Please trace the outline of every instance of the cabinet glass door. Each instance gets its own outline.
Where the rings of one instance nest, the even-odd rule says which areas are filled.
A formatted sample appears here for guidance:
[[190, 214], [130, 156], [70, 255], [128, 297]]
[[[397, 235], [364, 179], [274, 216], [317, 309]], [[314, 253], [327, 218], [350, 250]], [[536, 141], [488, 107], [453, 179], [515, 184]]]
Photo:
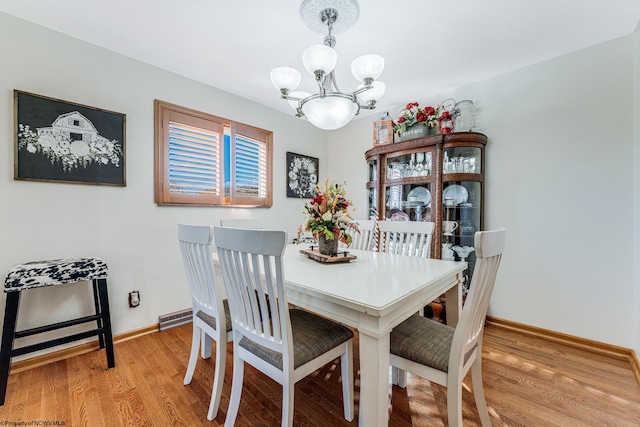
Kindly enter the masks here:
[[390, 185], [385, 188], [385, 219], [397, 221], [432, 221], [432, 217], [431, 206], [432, 202], [431, 183], [423, 183], [421, 184], [406, 184]]
[[[481, 183], [476, 181], [453, 181], [444, 183], [443, 198], [442, 203], [444, 207], [443, 218], [443, 236], [450, 237], [449, 241], [462, 245], [473, 245], [473, 239], [475, 231], [480, 230], [481, 206]], [[457, 224], [449, 224], [454, 221]]]
[[481, 149], [473, 147], [452, 147], [444, 150], [443, 159], [443, 174], [458, 173], [470, 173], [481, 174]]
[[431, 151], [422, 151], [387, 158], [386, 173], [387, 180], [406, 178], [415, 178], [432, 176], [432, 155]]
[[377, 171], [378, 161], [376, 160], [372, 160], [368, 162], [368, 180], [371, 181], [376, 181], [378, 180]]
[[368, 218], [378, 218], [379, 207], [378, 206], [378, 190], [379, 186], [378, 181], [380, 177], [378, 175], [378, 160], [379, 159], [375, 158], [368, 161], [368, 182], [367, 186], [368, 198]]
[[442, 203], [444, 207], [442, 223], [442, 249], [441, 258], [448, 260], [458, 260], [467, 261], [469, 265], [468, 274], [463, 285], [466, 294], [475, 263], [476, 258], [474, 248], [474, 236], [476, 231], [480, 230], [481, 224], [481, 183], [477, 181], [452, 181], [444, 182], [443, 197]]
[[377, 187], [368, 188], [368, 203], [369, 205], [368, 218], [378, 218], [379, 209], [378, 204], [378, 192]]

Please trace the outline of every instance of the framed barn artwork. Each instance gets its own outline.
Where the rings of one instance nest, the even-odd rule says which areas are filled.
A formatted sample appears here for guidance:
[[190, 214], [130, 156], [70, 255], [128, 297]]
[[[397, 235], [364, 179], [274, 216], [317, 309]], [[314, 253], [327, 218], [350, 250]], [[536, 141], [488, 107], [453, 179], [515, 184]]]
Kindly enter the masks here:
[[126, 186], [126, 175], [125, 136], [126, 118], [124, 114], [16, 90], [14, 90], [15, 142], [14, 153], [14, 180], [23, 180], [84, 184], [97, 184], [119, 186]]

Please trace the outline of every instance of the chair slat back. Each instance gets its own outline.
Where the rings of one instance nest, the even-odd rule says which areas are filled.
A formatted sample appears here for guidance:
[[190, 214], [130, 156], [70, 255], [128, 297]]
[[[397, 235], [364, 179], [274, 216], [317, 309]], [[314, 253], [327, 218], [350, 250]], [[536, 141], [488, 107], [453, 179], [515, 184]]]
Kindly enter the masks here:
[[215, 227], [214, 230], [219, 260], [232, 318], [234, 334], [245, 336], [258, 344], [283, 354], [283, 363], [287, 364], [291, 351], [291, 330], [288, 307], [284, 289], [283, 256], [286, 243], [286, 232], [279, 231]]
[[382, 252], [426, 258], [430, 257], [431, 243], [432, 237], [435, 227], [435, 223], [431, 222], [401, 221], [392, 221], [386, 220], [378, 222], [380, 238], [378, 250]]
[[369, 250], [367, 251], [375, 250], [374, 244], [375, 242], [376, 224], [376, 220], [356, 220], [357, 225], [360, 233], [349, 230], [349, 232], [352, 236], [352, 242], [349, 246], [349, 248], [357, 250]]
[[199, 310], [218, 319], [224, 319], [223, 296], [221, 287], [216, 288], [214, 281], [214, 273], [211, 255], [211, 243], [213, 235], [213, 228], [209, 226], [178, 224], [178, 235], [186, 277], [190, 289], [194, 314]]
[[[506, 231], [503, 227], [497, 230], [476, 232], [474, 238], [474, 244], [476, 255], [476, 262], [470, 287], [453, 339], [451, 357], [456, 357], [456, 364], [462, 364], [464, 355], [474, 348], [482, 337], [488, 306], [494, 285], [498, 269], [505, 246]], [[450, 358], [450, 367], [453, 360]]]
[[265, 225], [263, 221], [256, 219], [221, 219], [219, 224], [223, 227], [239, 228], [254, 229], [265, 229]]

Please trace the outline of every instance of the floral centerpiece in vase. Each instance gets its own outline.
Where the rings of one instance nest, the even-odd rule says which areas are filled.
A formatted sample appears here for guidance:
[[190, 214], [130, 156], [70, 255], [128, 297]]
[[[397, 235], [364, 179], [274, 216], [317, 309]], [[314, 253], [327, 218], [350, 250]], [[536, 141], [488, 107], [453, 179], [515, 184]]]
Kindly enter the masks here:
[[336, 254], [338, 250], [338, 242], [342, 242], [348, 245], [352, 242], [352, 236], [346, 232], [350, 229], [357, 232], [360, 232], [349, 211], [352, 202], [346, 198], [346, 189], [344, 185], [334, 183], [330, 184], [328, 178], [322, 187], [318, 184], [314, 195], [310, 202], [305, 204], [304, 214], [308, 217], [298, 230], [299, 235], [304, 231], [310, 231], [318, 241], [320, 253], [328, 255]]
[[436, 133], [438, 124], [439, 109], [429, 106], [421, 109], [418, 102], [408, 103], [404, 108], [400, 110], [401, 115], [394, 123], [394, 130], [399, 136], [399, 141], [401, 141], [418, 138], [430, 134]]

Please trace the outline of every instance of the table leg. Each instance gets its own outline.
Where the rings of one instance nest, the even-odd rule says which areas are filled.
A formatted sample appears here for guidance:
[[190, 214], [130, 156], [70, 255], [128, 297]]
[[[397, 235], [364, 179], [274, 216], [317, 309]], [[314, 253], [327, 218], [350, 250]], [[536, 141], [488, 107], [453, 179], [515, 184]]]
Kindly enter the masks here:
[[446, 305], [446, 321], [447, 325], [455, 328], [459, 319], [462, 309], [462, 286], [460, 280], [458, 280], [458, 283], [446, 291], [445, 295]]
[[389, 387], [389, 352], [390, 348], [389, 333], [383, 334], [378, 337], [367, 335], [361, 331], [359, 338], [360, 360], [360, 390], [359, 413], [359, 427], [388, 426], [389, 397], [388, 393]]

